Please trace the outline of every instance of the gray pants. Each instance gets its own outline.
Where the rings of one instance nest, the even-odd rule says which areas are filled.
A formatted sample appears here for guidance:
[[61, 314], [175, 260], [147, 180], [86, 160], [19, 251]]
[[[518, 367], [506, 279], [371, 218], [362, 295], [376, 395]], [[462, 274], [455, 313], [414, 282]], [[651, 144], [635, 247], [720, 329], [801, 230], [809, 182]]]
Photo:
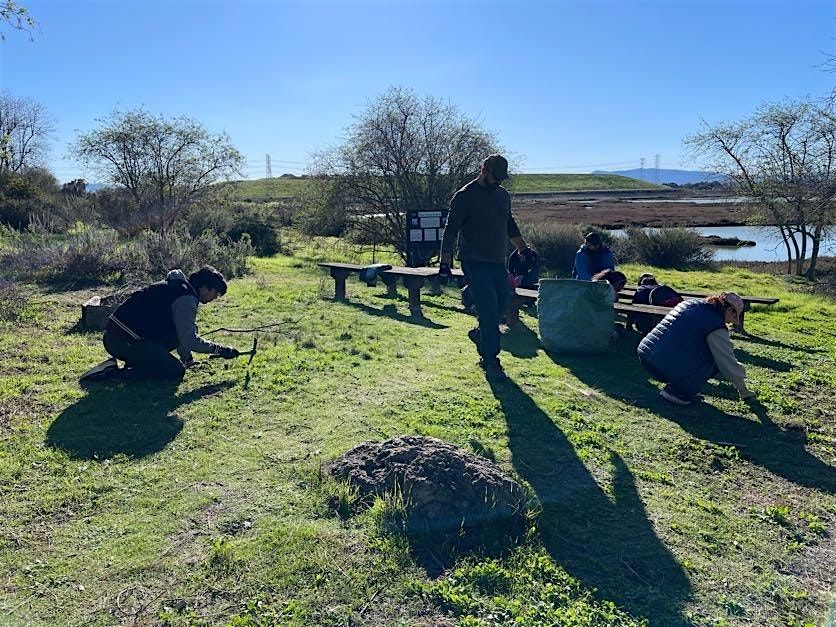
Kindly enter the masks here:
[[133, 340], [121, 334], [108, 331], [104, 332], [103, 341], [104, 347], [110, 355], [125, 362], [126, 368], [121, 372], [124, 378], [134, 380], [160, 380], [181, 381], [185, 373], [185, 368], [182, 363], [160, 344], [149, 340]]
[[509, 287], [507, 277], [507, 271], [504, 264], [463, 260], [462, 268], [468, 282], [470, 292], [477, 310], [477, 315], [479, 326], [479, 342], [477, 346], [479, 354], [486, 363], [490, 363], [497, 359], [500, 349], [500, 339], [499, 324], [506, 310], [509, 299]]

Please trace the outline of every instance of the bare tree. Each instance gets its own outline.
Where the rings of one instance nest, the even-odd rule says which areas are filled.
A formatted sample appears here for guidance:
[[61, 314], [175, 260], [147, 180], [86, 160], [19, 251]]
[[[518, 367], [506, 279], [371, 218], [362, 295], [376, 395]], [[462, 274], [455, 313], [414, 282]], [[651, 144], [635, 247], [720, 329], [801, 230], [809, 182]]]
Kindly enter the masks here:
[[405, 222], [407, 210], [437, 210], [445, 207], [456, 190], [477, 175], [482, 158], [497, 150], [495, 137], [451, 104], [430, 96], [420, 98], [410, 89], [393, 87], [371, 103], [349, 128], [343, 144], [315, 156], [311, 175], [317, 177], [329, 202], [339, 203], [338, 212], [344, 213], [353, 228], [361, 233], [366, 240], [393, 245], [405, 259], [407, 245]]
[[169, 228], [184, 209], [218, 190], [217, 183], [236, 175], [240, 177], [243, 157], [231, 144], [227, 134], [212, 135], [193, 119], [183, 116], [170, 119], [153, 115], [142, 109], [125, 112], [114, 111], [106, 118], [98, 120], [100, 127], [92, 132], [81, 135], [72, 147], [72, 152], [97, 173], [101, 180], [117, 186], [106, 205], [112, 209], [103, 217], [115, 227], [127, 232], [134, 232], [146, 228], [159, 231]]
[[826, 98], [822, 101], [805, 100], [762, 105], [751, 117], [735, 123], [714, 125], [703, 122], [704, 130], [684, 140], [695, 155], [708, 158], [708, 169], [726, 174], [739, 192], [747, 197], [752, 208], [751, 219], [758, 224], [774, 226], [780, 234], [786, 253], [788, 274], [805, 275], [813, 281], [822, 241], [836, 220], [836, 129], [833, 98]]
[[[31, 33], [36, 26], [36, 22], [26, 8], [18, 4], [13, 0], [0, 0], [0, 22], [4, 22], [15, 29], [27, 32], [31, 40], [32, 37]], [[0, 40], [4, 40], [5, 36], [0, 31]]]
[[17, 173], [29, 168], [42, 166], [49, 151], [49, 142], [50, 134], [55, 131], [54, 120], [43, 105], [29, 98], [17, 98], [5, 90], [0, 93], [0, 173], [12, 172]]

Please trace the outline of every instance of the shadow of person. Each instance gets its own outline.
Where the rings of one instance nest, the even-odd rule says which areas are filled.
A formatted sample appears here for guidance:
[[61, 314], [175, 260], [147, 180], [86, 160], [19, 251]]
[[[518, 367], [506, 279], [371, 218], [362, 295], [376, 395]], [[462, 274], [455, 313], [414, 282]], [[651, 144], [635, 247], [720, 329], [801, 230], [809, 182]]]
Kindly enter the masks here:
[[183, 420], [172, 413], [177, 407], [228, 388], [235, 383], [228, 381], [204, 386], [182, 395], [176, 395], [177, 384], [157, 382], [125, 383], [103, 383], [90, 386], [86, 395], [60, 413], [47, 430], [45, 441], [46, 446], [62, 450], [74, 459], [107, 459], [120, 454], [136, 459], [163, 450], [183, 429]]
[[[555, 362], [567, 368], [579, 379], [589, 386], [599, 389], [611, 397], [645, 409], [677, 424], [694, 437], [726, 446], [734, 446], [741, 457], [797, 484], [836, 494], [836, 469], [805, 450], [806, 436], [802, 431], [784, 429], [772, 422], [765, 407], [759, 403], [752, 404], [751, 409], [758, 420], [726, 413], [705, 402], [698, 402], [688, 406], [674, 406], [658, 396], [658, 387], [639, 363], [635, 353], [635, 342], [620, 342], [605, 356], [585, 356], [549, 355]], [[731, 394], [727, 386], [709, 383], [708, 390], [717, 396], [728, 398]]]
[[680, 604], [691, 595], [691, 585], [686, 575], [667, 548], [656, 536], [637, 491], [632, 474], [618, 455], [611, 453], [613, 467], [612, 496], [607, 495], [577, 455], [571, 443], [545, 412], [511, 380], [489, 381], [495, 397], [500, 403], [508, 424], [509, 443], [515, 469], [532, 486], [543, 508], [538, 525], [545, 546], [555, 561], [588, 586], [596, 588], [601, 596], [616, 603], [634, 615], [647, 618], [651, 625], [677, 626], [689, 624], [681, 614]]
[[536, 333], [521, 321], [501, 335], [501, 348], [506, 351], [519, 358], [531, 358], [536, 357], [540, 346], [540, 340]]

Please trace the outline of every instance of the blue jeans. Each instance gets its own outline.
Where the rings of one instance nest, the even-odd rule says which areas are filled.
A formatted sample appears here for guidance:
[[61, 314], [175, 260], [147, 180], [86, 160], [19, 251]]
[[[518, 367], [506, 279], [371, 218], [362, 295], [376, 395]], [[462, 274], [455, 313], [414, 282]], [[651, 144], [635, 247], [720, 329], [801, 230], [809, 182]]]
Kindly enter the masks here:
[[479, 353], [485, 363], [493, 362], [499, 353], [500, 347], [499, 323], [507, 308], [509, 297], [509, 289], [507, 279], [507, 271], [504, 263], [496, 263], [462, 260], [462, 268], [468, 283], [470, 292], [476, 307], [479, 329], [479, 340], [477, 347]]

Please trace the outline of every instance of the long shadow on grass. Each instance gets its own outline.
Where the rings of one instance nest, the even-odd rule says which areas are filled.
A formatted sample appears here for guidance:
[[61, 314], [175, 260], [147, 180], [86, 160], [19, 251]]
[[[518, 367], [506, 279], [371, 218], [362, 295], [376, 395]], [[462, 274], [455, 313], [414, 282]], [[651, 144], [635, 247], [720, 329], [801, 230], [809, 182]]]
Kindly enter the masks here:
[[663, 543], [656, 536], [637, 492], [633, 476], [619, 456], [613, 454], [613, 497], [608, 496], [576, 454], [574, 448], [554, 422], [511, 379], [491, 383], [494, 395], [500, 402], [508, 423], [509, 442], [515, 469], [534, 489], [543, 507], [538, 526], [545, 545], [555, 561], [587, 585], [598, 589], [600, 596], [616, 603], [636, 616], [647, 617], [651, 625], [671, 627], [688, 624], [678, 609], [691, 592], [690, 581]]
[[[671, 405], [658, 396], [659, 386], [651, 380], [639, 363], [635, 353], [636, 342], [626, 337], [604, 356], [582, 356], [550, 355], [553, 360], [570, 369], [575, 376], [591, 387], [601, 389], [609, 396], [629, 404], [638, 406], [678, 424], [694, 437], [726, 446], [735, 446], [741, 457], [797, 484], [836, 494], [836, 469], [805, 450], [805, 435], [802, 431], [782, 429], [771, 420], [765, 407], [758, 403], [750, 407], [740, 404], [742, 415], [727, 414], [705, 401], [684, 407]], [[722, 397], [734, 397], [726, 385], [710, 385], [706, 390], [714, 390]]]
[[45, 440], [47, 446], [63, 450], [72, 458], [104, 460], [120, 454], [135, 458], [139, 458], [160, 451], [182, 431], [183, 421], [173, 411], [180, 406], [229, 388], [235, 383], [228, 381], [204, 386], [182, 395], [176, 395], [177, 385], [156, 382], [101, 384], [90, 386], [87, 394], [60, 414], [48, 429]]
[[501, 348], [506, 351], [519, 358], [532, 358], [537, 356], [540, 345], [540, 341], [536, 333], [521, 321], [501, 336]]
[[360, 310], [369, 315], [373, 316], [386, 317], [402, 322], [433, 329], [442, 329], [449, 327], [432, 321], [424, 317], [406, 315], [397, 311], [395, 305], [385, 305], [380, 309], [361, 303], [347, 300], [344, 304]]

